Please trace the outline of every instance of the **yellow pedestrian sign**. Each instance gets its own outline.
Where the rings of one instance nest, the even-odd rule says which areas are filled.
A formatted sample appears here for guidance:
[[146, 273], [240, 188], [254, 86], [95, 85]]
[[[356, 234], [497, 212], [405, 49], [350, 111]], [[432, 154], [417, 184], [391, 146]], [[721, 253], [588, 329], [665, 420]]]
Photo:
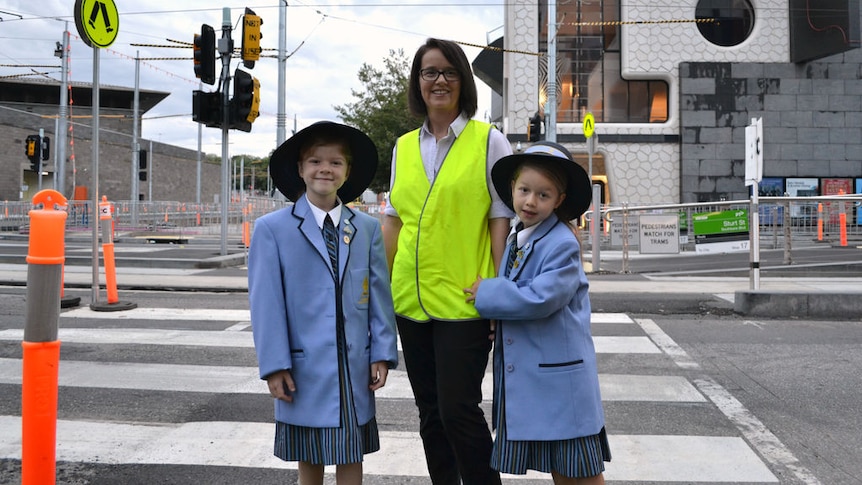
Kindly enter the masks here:
[[75, 21], [78, 32], [87, 45], [94, 48], [104, 48], [110, 46], [116, 39], [119, 29], [119, 16], [114, 0], [75, 0]]
[[583, 122], [583, 126], [584, 136], [588, 139], [592, 137], [595, 131], [595, 122], [594, 117], [591, 113], [587, 113], [584, 118]]

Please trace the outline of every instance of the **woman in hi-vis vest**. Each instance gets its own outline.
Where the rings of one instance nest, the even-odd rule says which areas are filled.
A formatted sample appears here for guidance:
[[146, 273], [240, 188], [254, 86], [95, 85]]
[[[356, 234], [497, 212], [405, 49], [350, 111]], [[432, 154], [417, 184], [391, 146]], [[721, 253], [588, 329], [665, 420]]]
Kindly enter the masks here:
[[499, 265], [513, 214], [498, 197], [489, 175], [495, 161], [513, 152], [505, 136], [490, 124], [471, 119], [477, 110], [477, 91], [470, 65], [461, 47], [450, 41], [430, 39], [416, 51], [409, 78], [408, 103], [413, 115], [426, 118], [422, 127], [398, 138], [393, 155], [390, 193], [384, 220], [384, 241], [392, 276], [393, 297], [405, 363], [420, 416], [420, 430], [430, 474], [434, 485], [499, 485], [499, 474], [490, 468], [491, 435], [480, 404], [482, 400], [481, 384], [485, 375], [492, 338], [491, 322], [481, 319], [473, 305], [465, 302], [463, 290], [479, 277], [493, 277]]

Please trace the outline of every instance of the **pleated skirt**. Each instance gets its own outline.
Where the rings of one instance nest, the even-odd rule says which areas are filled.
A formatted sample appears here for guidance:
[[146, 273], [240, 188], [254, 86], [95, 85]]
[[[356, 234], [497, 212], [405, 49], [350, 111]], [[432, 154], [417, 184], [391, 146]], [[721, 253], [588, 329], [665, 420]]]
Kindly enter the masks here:
[[276, 426], [274, 455], [285, 461], [299, 461], [322, 465], [336, 465], [362, 462], [363, 455], [380, 450], [378, 426], [374, 416], [368, 423], [358, 424], [356, 415], [352, 390], [350, 386], [343, 322], [339, 321], [337, 326], [338, 352], [338, 379], [340, 402], [340, 426], [336, 428], [317, 428], [293, 425], [277, 421]]
[[604, 426], [597, 435], [554, 441], [512, 441], [507, 439], [504, 395], [502, 382], [495, 397], [496, 419], [496, 434], [491, 457], [491, 467], [503, 473], [523, 475], [532, 470], [547, 473], [555, 472], [566, 477], [583, 478], [594, 476], [604, 472], [604, 462], [611, 462], [611, 453]]

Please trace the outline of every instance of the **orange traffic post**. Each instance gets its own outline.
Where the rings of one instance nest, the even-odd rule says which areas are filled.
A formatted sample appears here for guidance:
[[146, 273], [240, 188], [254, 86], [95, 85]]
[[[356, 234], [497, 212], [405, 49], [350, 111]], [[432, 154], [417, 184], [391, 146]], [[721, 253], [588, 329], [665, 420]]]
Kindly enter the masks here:
[[[839, 204], [839, 226], [840, 242], [840, 246], [845, 247], [847, 246], [847, 230], [846, 217], [845, 202], [841, 201]], [[839, 195], [845, 195], [843, 189], [839, 189]]]
[[822, 242], [823, 238], [823, 204], [818, 202], [817, 209], [817, 240]]
[[30, 225], [28, 253], [26, 260], [28, 264], [27, 291], [27, 311], [23, 342], [22, 411], [22, 485], [54, 484], [56, 477], [56, 437], [60, 342], [58, 338], [58, 327], [62, 273], [64, 261], [64, 247], [66, 212], [56, 208], [66, 206], [66, 198], [55, 190], [42, 190], [33, 197], [33, 207], [43, 207], [29, 211]]
[[91, 303], [90, 308], [95, 311], [116, 311], [127, 310], [137, 308], [137, 304], [129, 302], [123, 302], [119, 301], [117, 286], [112, 224], [112, 205], [107, 201], [107, 197], [103, 195], [102, 200], [99, 204], [100, 220], [100, 227], [102, 227], [102, 249], [105, 273], [105, 277], [107, 298], [107, 304], [96, 302]]

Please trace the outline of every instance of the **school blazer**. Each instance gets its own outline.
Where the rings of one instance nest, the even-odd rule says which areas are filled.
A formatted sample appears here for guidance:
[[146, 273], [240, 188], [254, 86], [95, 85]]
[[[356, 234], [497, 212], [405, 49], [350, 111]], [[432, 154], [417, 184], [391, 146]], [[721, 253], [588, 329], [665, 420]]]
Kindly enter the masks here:
[[[256, 221], [248, 259], [249, 296], [253, 334], [261, 379], [276, 371], [290, 369], [297, 387], [292, 404], [275, 399], [275, 419], [289, 424], [313, 427], [339, 427], [339, 385], [337, 369], [336, 322], [336, 288], [327, 249], [306, 197], [302, 196], [294, 205], [265, 215]], [[370, 389], [370, 363], [385, 360], [391, 369], [397, 365], [396, 332], [388, 271], [379, 221], [344, 205], [338, 229], [339, 271], [350, 377], [358, 422], [365, 425], [375, 414], [374, 397]]]
[[499, 320], [494, 347], [494, 371], [504, 377], [506, 434], [509, 440], [560, 440], [597, 434], [605, 424], [597, 372], [595, 350], [590, 328], [591, 309], [588, 293], [588, 281], [581, 265], [578, 241], [569, 228], [553, 215], [540, 224], [519, 252], [509, 276], [483, 280], [476, 294], [475, 305], [482, 317]]

